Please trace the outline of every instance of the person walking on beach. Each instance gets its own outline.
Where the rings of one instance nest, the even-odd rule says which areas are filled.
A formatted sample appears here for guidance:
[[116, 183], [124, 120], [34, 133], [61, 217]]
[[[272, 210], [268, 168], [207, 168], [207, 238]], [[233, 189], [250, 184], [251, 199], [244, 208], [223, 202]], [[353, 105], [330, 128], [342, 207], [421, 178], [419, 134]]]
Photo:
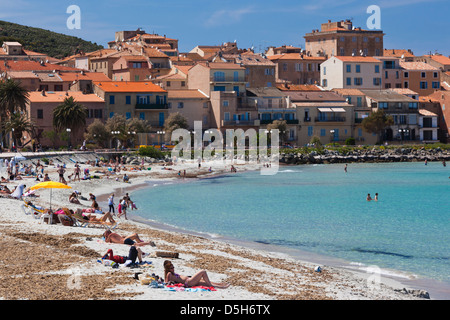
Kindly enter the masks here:
[[108, 197], [109, 212], [115, 214], [114, 205], [114, 194], [111, 194], [109, 198]]
[[80, 181], [80, 176], [81, 170], [79, 165], [78, 162], [75, 165], [74, 176], [73, 181], [77, 181], [76, 180], [78, 176], [78, 181]]
[[65, 172], [65, 168], [64, 170], [63, 166], [60, 166], [58, 170], [57, 171], [59, 175], [59, 181], [60, 183], [64, 183], [65, 184], [64, 174]]
[[119, 218], [123, 215], [125, 216], [125, 220], [127, 220], [126, 212], [127, 206], [128, 205], [127, 202], [126, 197], [123, 197], [121, 201], [120, 202], [121, 209], [120, 211], [122, 212], [119, 212], [118, 217]]

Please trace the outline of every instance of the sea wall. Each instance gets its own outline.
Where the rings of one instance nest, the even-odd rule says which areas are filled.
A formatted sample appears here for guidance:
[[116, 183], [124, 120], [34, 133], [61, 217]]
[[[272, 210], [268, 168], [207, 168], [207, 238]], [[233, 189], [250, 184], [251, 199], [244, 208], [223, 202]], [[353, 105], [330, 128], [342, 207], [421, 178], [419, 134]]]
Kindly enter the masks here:
[[441, 161], [450, 161], [450, 151], [437, 148], [431, 149], [419, 148], [421, 149], [405, 148], [382, 149], [374, 148], [372, 149], [357, 149], [346, 152], [341, 152], [334, 150], [325, 149], [321, 151], [312, 151], [308, 153], [280, 153], [280, 163], [293, 165], [306, 164], [346, 163], [363, 162], [410, 162]]

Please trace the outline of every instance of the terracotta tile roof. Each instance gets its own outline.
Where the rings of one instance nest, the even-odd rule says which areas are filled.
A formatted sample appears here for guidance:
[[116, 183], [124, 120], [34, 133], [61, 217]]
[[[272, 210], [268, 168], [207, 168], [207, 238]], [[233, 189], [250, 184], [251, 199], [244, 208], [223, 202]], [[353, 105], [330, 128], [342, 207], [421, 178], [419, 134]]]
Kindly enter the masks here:
[[127, 56], [123, 56], [119, 58], [122, 59], [129, 61], [138, 61], [142, 62], [142, 61], [146, 62], [148, 61], [146, 57], [139, 55], [125, 55]]
[[240, 63], [245, 66], [259, 66], [257, 65], [264, 66], [275, 66], [275, 63], [268, 59], [256, 54], [246, 54], [244, 55], [236, 55], [235, 60], [236, 63]]
[[144, 48], [144, 55], [150, 58], [169, 58], [169, 56], [168, 56], [159, 50], [154, 48]]
[[289, 84], [277, 84], [276, 86], [279, 90], [286, 91], [323, 91], [318, 86], [314, 85], [303, 84], [299, 85]]
[[384, 56], [397, 57], [401, 58], [400, 57], [402, 56], [407, 57], [415, 57], [415, 55], [411, 52], [409, 50], [403, 49], [384, 49]]
[[331, 90], [337, 93], [342, 96], [364, 96], [364, 92], [363, 94], [359, 89], [349, 89], [345, 88], [347, 89], [333, 89]]
[[320, 61], [324, 61], [327, 59], [324, 57], [312, 57], [298, 53], [285, 53], [283, 54], [269, 56], [267, 56], [267, 58], [273, 61], [274, 60], [311, 60]]
[[346, 99], [334, 92], [330, 91], [320, 91], [322, 92], [314, 91], [301, 92], [289, 91], [285, 91], [285, 94], [291, 97], [292, 102], [346, 102]]
[[12, 78], [17, 79], [28, 79], [30, 78], [34, 79], [38, 78], [36, 74], [30, 71], [10, 71], [6, 74]]
[[418, 93], [410, 89], [406, 88], [390, 88], [392, 89], [387, 89], [389, 90], [400, 94], [407, 95], [418, 95]]
[[[0, 63], [0, 72], [7, 71], [7, 72], [12, 71], [51, 71], [55, 70], [68, 71], [82, 71], [79, 69], [70, 67], [62, 66], [57, 64], [45, 63], [42, 65], [41, 63], [34, 61], [16, 60], [14, 61], [7, 61]], [[5, 62], [6, 62], [7, 66], [5, 66]]]
[[336, 56], [334, 57], [344, 62], [358, 62], [365, 63], [363, 62], [372, 63], [381, 63], [381, 61], [373, 57], [371, 57], [365, 56], [367, 57], [361, 56]]
[[29, 98], [28, 98], [31, 103], [35, 102], [55, 102], [59, 103], [64, 101], [67, 97], [73, 97], [76, 101], [81, 103], [84, 102], [94, 102], [103, 103], [104, 101], [103, 99], [94, 94], [84, 94], [81, 92], [75, 91], [71, 91], [45, 92], [45, 96], [42, 95], [42, 92], [33, 91], [29, 93]]
[[113, 81], [97, 82], [97, 81], [93, 84], [100, 89], [106, 92], [130, 92], [134, 93], [153, 92], [159, 92], [163, 93], [167, 91], [158, 86], [151, 82], [147, 81], [140, 81], [136, 82], [126, 81]]
[[440, 55], [430, 55], [432, 56], [427, 56], [429, 57], [433, 60], [443, 65], [450, 65], [450, 58], [446, 56]]
[[188, 66], [176, 65], [175, 68], [179, 70], [181, 72], [186, 75], [188, 75], [188, 71], [194, 66]]
[[204, 93], [197, 89], [186, 89], [182, 90], [168, 90], [168, 99], [208, 99], [208, 96], [204, 94]]
[[439, 71], [439, 69], [428, 64], [423, 62], [404, 62], [400, 61], [400, 67], [407, 70], [413, 70], [432, 71]]
[[419, 101], [424, 102], [428, 102], [437, 103], [441, 102], [439, 100], [431, 96], [421, 96], [420, 98], [419, 96]]
[[103, 73], [101, 72], [84, 72], [84, 74], [72, 72], [63, 72], [58, 76], [64, 81], [68, 81], [72, 82], [78, 80], [82, 80], [101, 81], [111, 81], [111, 79]]

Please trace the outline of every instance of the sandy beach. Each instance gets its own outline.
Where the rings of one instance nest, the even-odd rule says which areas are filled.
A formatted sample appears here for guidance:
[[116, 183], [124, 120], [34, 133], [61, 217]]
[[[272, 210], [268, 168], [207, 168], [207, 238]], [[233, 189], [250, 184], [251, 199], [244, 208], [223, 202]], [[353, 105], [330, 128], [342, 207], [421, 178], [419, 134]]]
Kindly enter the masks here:
[[[286, 254], [253, 249], [199, 236], [160, 229], [129, 219], [115, 217], [119, 224], [113, 231], [125, 236], [136, 232], [144, 241], [153, 241], [157, 246], [146, 245], [141, 249], [148, 254], [143, 260], [150, 263], [135, 268], [105, 266], [97, 261], [111, 248], [115, 255], [128, 255], [129, 245], [105, 243], [102, 239], [104, 228], [65, 226], [61, 224], [48, 224], [25, 213], [21, 206], [24, 201], [0, 197], [0, 232], [1, 236], [0, 257], [0, 300], [84, 300], [88, 299], [111, 300], [338, 300], [423, 300], [415, 289], [388, 277], [376, 277], [372, 274], [324, 265], [320, 265], [320, 272], [316, 270], [317, 263], [295, 259]], [[162, 170], [162, 165], [145, 163], [144, 170], [131, 170], [132, 165], [126, 165], [127, 170], [108, 177], [103, 173], [108, 167], [97, 168], [85, 163], [89, 159], [95, 159], [95, 154], [85, 154], [78, 157], [82, 170], [89, 168], [91, 175], [97, 175], [98, 179], [71, 181], [67, 177], [74, 172], [74, 163], [60, 156], [61, 162], [54, 160], [54, 165], [45, 166], [45, 171], [53, 181], [59, 181], [56, 164], [65, 162], [67, 166], [65, 177], [72, 189], [56, 189], [52, 191], [52, 208], [67, 207], [71, 209], [90, 207], [91, 201], [81, 200], [81, 205], [70, 204], [68, 198], [74, 189], [87, 199], [92, 192], [98, 199], [103, 211], [108, 211], [104, 198], [114, 192], [116, 207], [122, 195], [138, 187], [164, 179], [179, 180], [178, 171], [186, 170], [186, 181], [193, 178], [228, 173], [231, 168], [219, 162], [205, 165], [198, 169], [197, 163], [181, 163], [168, 167], [173, 170]], [[207, 271], [212, 282], [230, 282], [230, 288], [214, 291], [179, 291], [148, 287], [136, 279], [136, 273], [164, 275], [163, 262], [168, 259], [154, 255], [160, 251], [180, 254], [178, 259], [170, 259], [180, 274], [191, 275], [202, 269]], [[33, 203], [49, 207], [50, 191], [41, 189], [36, 192], [39, 197], [29, 198]], [[33, 177], [1, 184], [11, 188], [23, 182], [29, 188], [37, 183]], [[236, 165], [238, 171], [259, 169], [258, 165]], [[130, 176], [130, 184], [122, 181], [123, 172]], [[134, 212], [128, 209], [130, 219]], [[212, 174], [208, 171], [209, 165], [213, 170]]]

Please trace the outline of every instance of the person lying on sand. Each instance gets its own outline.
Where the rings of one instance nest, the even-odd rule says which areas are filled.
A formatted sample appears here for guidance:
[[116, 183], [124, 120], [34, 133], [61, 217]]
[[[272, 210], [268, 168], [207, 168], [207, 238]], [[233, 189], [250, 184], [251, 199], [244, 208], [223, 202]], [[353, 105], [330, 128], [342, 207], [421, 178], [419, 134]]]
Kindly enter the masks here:
[[75, 192], [74, 192], [70, 195], [69, 200], [69, 202], [72, 203], [77, 204], [81, 204], [79, 200], [78, 199], [78, 194]]
[[230, 284], [228, 283], [215, 283], [210, 281], [206, 271], [205, 270], [201, 270], [194, 275], [190, 277], [178, 274], [174, 272], [174, 267], [170, 260], [164, 260], [164, 265], [165, 283], [183, 283], [186, 287], [201, 286], [213, 287], [223, 289], [229, 288]]
[[109, 230], [106, 230], [103, 235], [105, 239], [105, 242], [110, 243], [115, 243], [131, 245], [138, 246], [143, 246], [148, 245], [155, 246], [155, 244], [153, 241], [147, 242], [145, 242], [139, 238], [139, 234], [135, 233], [126, 237], [120, 236], [120, 235]]
[[98, 218], [97, 216], [90, 214], [86, 214], [82, 213], [82, 209], [77, 209], [77, 214], [82, 215], [83, 219], [93, 222], [106, 222], [108, 219], [111, 223], [115, 224], [116, 222], [111, 215], [111, 213], [107, 212], [103, 214], [102, 214], [101, 218]]
[[103, 259], [107, 259], [115, 262], [120, 264], [124, 264], [127, 260], [131, 260], [132, 263], [135, 263], [137, 258], [139, 261], [139, 263], [142, 263], [142, 258], [143, 254], [140, 248], [136, 248], [136, 246], [131, 246], [130, 248], [128, 257], [124, 256], [113, 255], [113, 249], [109, 249], [106, 254], [101, 258]]

